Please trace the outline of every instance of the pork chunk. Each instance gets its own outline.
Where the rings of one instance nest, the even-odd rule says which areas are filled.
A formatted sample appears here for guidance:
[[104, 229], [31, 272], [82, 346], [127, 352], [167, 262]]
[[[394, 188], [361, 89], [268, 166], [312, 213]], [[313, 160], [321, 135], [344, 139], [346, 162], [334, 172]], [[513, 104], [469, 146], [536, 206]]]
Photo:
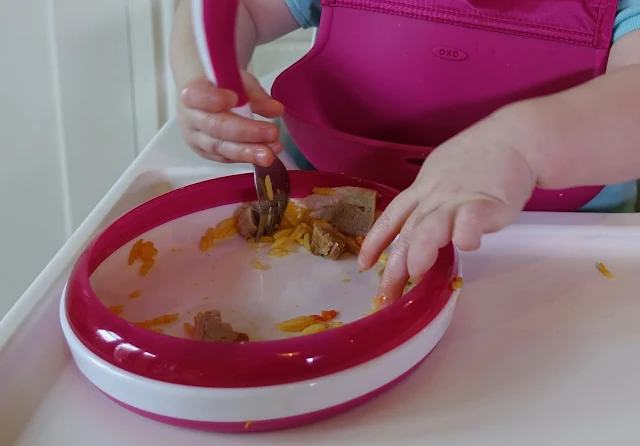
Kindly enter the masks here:
[[221, 313], [217, 310], [211, 310], [197, 315], [195, 321], [194, 339], [209, 342], [229, 342], [236, 343], [250, 341], [247, 334], [234, 331], [230, 324], [222, 322]]
[[339, 187], [332, 189], [336, 192], [332, 195], [322, 195], [314, 194], [305, 198], [304, 204], [311, 212], [310, 216], [328, 222], [344, 234], [353, 237], [367, 234], [373, 225], [376, 217], [376, 206], [377, 192], [373, 190], [359, 187]]
[[311, 252], [316, 255], [326, 257], [330, 259], [337, 260], [344, 251], [345, 249], [345, 243], [344, 236], [337, 231], [331, 224], [323, 221], [315, 221], [313, 227], [311, 239]]
[[242, 235], [245, 239], [249, 239], [255, 237], [257, 233], [258, 219], [258, 208], [254, 205], [244, 204], [238, 209], [236, 213], [238, 217], [237, 226], [238, 233]]

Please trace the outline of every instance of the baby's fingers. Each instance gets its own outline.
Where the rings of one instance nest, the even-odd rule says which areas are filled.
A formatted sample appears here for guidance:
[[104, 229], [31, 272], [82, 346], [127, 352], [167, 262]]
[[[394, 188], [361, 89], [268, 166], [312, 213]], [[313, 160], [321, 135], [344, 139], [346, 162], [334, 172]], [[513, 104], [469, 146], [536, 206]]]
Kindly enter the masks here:
[[275, 100], [267, 93], [254, 76], [247, 72], [243, 72], [243, 79], [245, 90], [250, 101], [253, 112], [258, 114], [267, 118], [275, 118], [281, 116], [284, 112], [284, 106], [279, 102]]
[[219, 140], [203, 132], [194, 132], [188, 138], [188, 143], [202, 156], [206, 158], [221, 162], [244, 162], [264, 166], [268, 166], [272, 164], [275, 158], [276, 154], [283, 150], [281, 143], [275, 143], [268, 146], [262, 144], [240, 143]]
[[237, 94], [229, 90], [221, 89], [210, 83], [206, 78], [202, 77], [194, 80], [188, 84], [181, 94], [181, 98], [182, 102], [186, 107], [200, 110], [204, 112], [212, 113], [216, 113], [229, 110], [235, 106], [238, 100]]
[[412, 234], [408, 255], [407, 265], [410, 276], [416, 278], [421, 278], [432, 267], [436, 260], [440, 249], [445, 246], [451, 241], [454, 209], [449, 206], [442, 206], [429, 213], [425, 214], [417, 219]]
[[361, 268], [368, 269], [374, 266], [378, 260], [381, 254], [389, 245], [400, 231], [407, 220], [416, 207], [418, 202], [411, 190], [407, 189], [396, 197], [389, 205], [385, 211], [378, 219], [369, 233], [368, 233], [362, 246], [358, 260]]
[[405, 286], [410, 276], [409, 276], [407, 260], [410, 246], [411, 235], [415, 216], [411, 215], [402, 229], [392, 249], [385, 267], [378, 292], [378, 296], [382, 298], [384, 304], [388, 304], [396, 300], [401, 297]]
[[188, 109], [184, 111], [185, 118], [190, 122], [192, 127], [210, 136], [221, 140], [238, 142], [243, 143], [272, 143], [278, 140], [279, 134], [278, 129], [274, 124], [262, 121], [258, 121], [235, 115], [230, 112], [210, 114], [194, 109]]
[[506, 207], [500, 202], [489, 199], [477, 199], [466, 203], [461, 206], [456, 213], [453, 231], [453, 240], [457, 247], [464, 251], [472, 251], [476, 250], [480, 247], [482, 234], [495, 232], [505, 227], [512, 219]]

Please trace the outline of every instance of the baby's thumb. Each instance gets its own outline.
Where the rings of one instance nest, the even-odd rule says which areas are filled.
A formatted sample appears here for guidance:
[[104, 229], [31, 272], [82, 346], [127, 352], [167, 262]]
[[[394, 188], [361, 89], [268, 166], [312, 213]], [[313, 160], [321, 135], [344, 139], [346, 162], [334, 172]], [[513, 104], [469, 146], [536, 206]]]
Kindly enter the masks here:
[[491, 199], [478, 199], [464, 203], [458, 209], [454, 221], [452, 241], [459, 249], [466, 251], [473, 251], [479, 249], [481, 243], [481, 239], [484, 234], [492, 233], [500, 230], [507, 226], [510, 222], [509, 212], [503, 204]]
[[275, 118], [281, 116], [284, 112], [284, 108], [282, 104], [272, 98], [264, 89], [253, 75], [247, 72], [243, 72], [243, 80], [245, 89], [252, 108], [253, 112], [267, 118]]

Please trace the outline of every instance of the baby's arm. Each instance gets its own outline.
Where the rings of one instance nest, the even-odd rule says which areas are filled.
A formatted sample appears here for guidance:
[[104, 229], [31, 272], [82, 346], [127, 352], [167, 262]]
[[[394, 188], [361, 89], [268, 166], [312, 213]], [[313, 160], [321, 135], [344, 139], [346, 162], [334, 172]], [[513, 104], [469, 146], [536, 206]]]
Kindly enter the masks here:
[[[246, 68], [257, 45], [267, 43], [301, 27], [290, 11], [285, 0], [240, 0], [236, 30], [236, 34], [239, 63]], [[177, 9], [171, 37], [170, 50], [171, 64], [175, 81], [179, 91], [192, 80], [204, 74], [199, 58], [193, 35], [191, 17], [191, 0], [182, 0]]]
[[502, 119], [496, 119], [513, 134], [508, 139], [523, 155], [537, 176], [538, 185], [545, 188], [565, 188], [583, 185], [611, 184], [640, 178], [640, 29], [623, 36], [613, 45], [606, 74], [585, 84], [558, 94], [512, 105], [498, 112]]

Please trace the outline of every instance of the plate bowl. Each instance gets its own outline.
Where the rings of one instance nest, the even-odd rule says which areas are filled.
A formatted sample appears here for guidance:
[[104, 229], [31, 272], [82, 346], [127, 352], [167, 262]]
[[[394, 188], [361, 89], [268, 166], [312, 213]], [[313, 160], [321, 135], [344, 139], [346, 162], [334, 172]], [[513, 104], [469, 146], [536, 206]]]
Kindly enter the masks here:
[[[453, 314], [458, 291], [451, 288], [451, 281], [462, 274], [459, 256], [452, 244], [441, 249], [437, 262], [427, 275], [397, 302], [368, 316], [379, 280], [376, 269], [360, 272], [355, 257], [346, 256], [337, 261], [316, 257], [301, 249], [281, 258], [269, 255], [269, 250], [247, 242], [239, 236], [215, 241], [211, 250], [200, 251], [199, 242], [206, 230], [232, 215], [238, 204], [256, 200], [252, 174], [245, 174], [209, 180], [172, 191], [149, 201], [119, 218], [91, 241], [76, 262], [64, 292], [59, 311], [63, 331], [79, 370], [101, 391], [121, 405], [144, 416], [169, 424], [222, 432], [253, 432], [293, 427], [343, 412], [372, 398], [402, 380], [425, 359], [445, 333]], [[368, 181], [332, 173], [291, 171], [292, 198], [304, 198], [316, 187], [361, 186], [378, 191], [378, 208], [382, 211], [397, 194], [396, 190]], [[245, 343], [211, 343], [189, 339], [183, 329], [199, 311], [220, 310], [223, 320], [252, 339]], [[322, 310], [337, 310], [342, 326], [306, 337], [282, 333], [274, 327], [278, 322], [301, 315], [319, 314]], [[132, 245], [141, 238], [153, 242], [158, 252], [147, 275], [140, 274], [140, 262], [127, 262]], [[169, 314], [179, 315], [171, 323], [163, 325], [160, 332], [142, 328], [138, 322]]]

